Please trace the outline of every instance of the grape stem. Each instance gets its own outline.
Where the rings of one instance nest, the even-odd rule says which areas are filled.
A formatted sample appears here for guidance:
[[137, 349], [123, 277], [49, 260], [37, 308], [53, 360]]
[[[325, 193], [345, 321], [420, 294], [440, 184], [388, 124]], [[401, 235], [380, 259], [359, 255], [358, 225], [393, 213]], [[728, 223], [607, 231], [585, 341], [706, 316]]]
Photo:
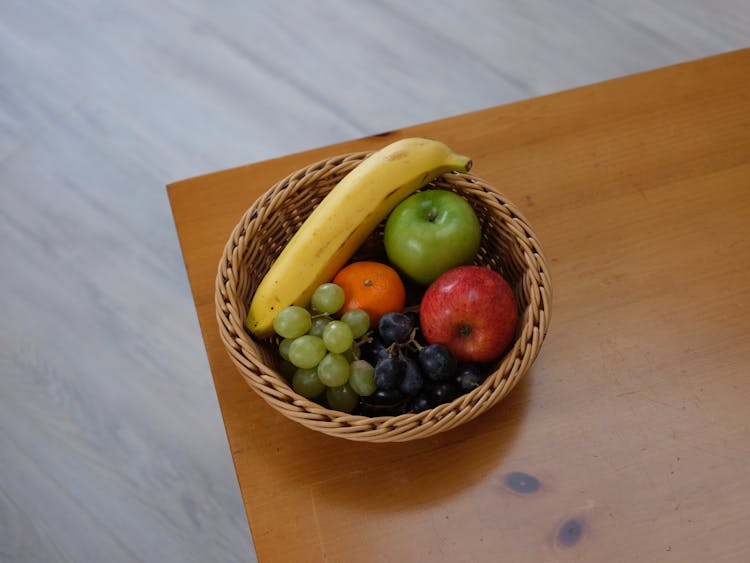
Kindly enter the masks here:
[[357, 360], [361, 359], [361, 354], [359, 348], [364, 345], [373, 341], [373, 336], [372, 338], [373, 331], [371, 330], [366, 332], [363, 336], [358, 339], [355, 339], [352, 345], [352, 353], [355, 359]]
[[320, 312], [311, 315], [311, 320], [318, 319], [316, 318], [321, 318], [330, 316], [330, 314], [324, 312]]
[[418, 341], [416, 338], [417, 328], [414, 328], [411, 333], [410, 335], [410, 339], [407, 343], [407, 344], [411, 344], [415, 347], [417, 351], [420, 351], [423, 347]]
[[386, 349], [391, 356], [395, 350], [399, 355], [403, 355], [402, 350], [411, 346], [415, 348], [418, 353], [423, 347], [416, 339], [416, 334], [418, 329], [414, 327], [411, 332], [408, 340], [402, 343], [394, 342]]

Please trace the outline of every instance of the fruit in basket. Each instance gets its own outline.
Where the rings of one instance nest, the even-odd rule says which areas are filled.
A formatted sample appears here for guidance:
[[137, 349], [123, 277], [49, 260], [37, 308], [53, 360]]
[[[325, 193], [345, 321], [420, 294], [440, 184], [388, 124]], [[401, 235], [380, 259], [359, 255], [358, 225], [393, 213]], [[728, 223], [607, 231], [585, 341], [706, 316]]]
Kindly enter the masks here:
[[322, 338], [325, 345], [328, 350], [334, 353], [343, 354], [352, 347], [354, 340], [352, 329], [347, 323], [341, 320], [331, 320], [325, 327], [323, 331]]
[[[480, 365], [459, 363], [447, 345], [426, 342], [419, 333], [426, 328], [419, 323], [422, 316], [411, 310], [406, 313], [390, 312], [383, 316], [374, 331], [369, 330], [369, 316], [361, 309], [350, 310], [339, 319], [334, 318], [342, 311], [335, 309], [341, 300], [337, 298], [328, 305], [319, 303], [313, 311], [292, 305], [280, 311], [275, 327], [288, 335], [277, 342], [281, 365], [290, 367], [287, 379], [298, 394], [336, 410], [373, 416], [394, 416], [408, 412], [417, 413], [452, 400], [460, 394], [471, 391], [483, 382], [485, 376]], [[315, 290], [316, 295], [334, 295], [342, 289], [327, 282]], [[299, 334], [300, 328], [309, 327], [305, 334]], [[482, 274], [474, 271], [474, 277], [482, 278]]]
[[362, 412], [367, 416], [391, 416], [398, 413], [404, 401], [402, 394], [396, 388], [387, 390], [378, 389], [371, 395], [362, 399]]
[[309, 331], [312, 325], [312, 321], [310, 313], [304, 307], [296, 306], [290, 306], [282, 311], [274, 319], [273, 327], [275, 332], [284, 338], [295, 338], [303, 335]]
[[374, 372], [374, 381], [378, 389], [388, 390], [396, 388], [402, 376], [404, 368], [404, 364], [401, 357], [397, 356], [389, 357], [382, 359], [375, 365]]
[[428, 287], [420, 305], [420, 316], [423, 335], [429, 343], [444, 344], [459, 362], [487, 362], [497, 359], [505, 350], [514, 337], [518, 318], [517, 308], [511, 287], [501, 275], [486, 267], [474, 266], [460, 266], [446, 272]]
[[394, 344], [404, 344], [410, 340], [414, 326], [410, 317], [405, 314], [400, 312], [392, 311], [382, 316], [379, 321], [378, 326], [378, 332], [382, 341], [386, 347]]
[[334, 320], [332, 317], [325, 315], [321, 316], [316, 316], [312, 319], [311, 323], [311, 327], [308, 332], [310, 334], [316, 336], [322, 337], [325, 329], [328, 324]]
[[388, 216], [384, 233], [384, 244], [389, 261], [410, 278], [423, 285], [427, 286], [443, 273], [456, 266], [472, 263], [479, 249], [481, 240], [481, 226], [472, 206], [461, 196], [449, 190], [430, 189], [408, 196]]
[[429, 344], [421, 348], [418, 353], [418, 361], [424, 373], [431, 381], [438, 382], [446, 381], [453, 377], [456, 371], [457, 365], [456, 359], [448, 348], [441, 344]]
[[294, 339], [289, 346], [289, 359], [297, 368], [313, 368], [317, 366], [325, 356], [327, 352], [325, 345], [320, 337], [307, 334]]
[[475, 364], [470, 363], [462, 365], [458, 372], [456, 380], [461, 392], [467, 393], [478, 387], [485, 380], [485, 376], [479, 366]]
[[389, 354], [385, 345], [377, 335], [374, 335], [359, 346], [360, 357], [375, 366], [380, 360], [388, 358]]
[[326, 390], [326, 399], [329, 405], [332, 409], [347, 413], [351, 412], [355, 409], [359, 402], [359, 397], [349, 384], [345, 384], [338, 387], [328, 387]]
[[344, 304], [345, 296], [343, 288], [333, 283], [324, 283], [316, 288], [311, 296], [310, 305], [314, 311], [330, 314], [334, 314], [340, 310]]
[[430, 396], [434, 404], [440, 404], [450, 402], [459, 395], [458, 391], [454, 383], [450, 382], [443, 382], [433, 386], [430, 390]]
[[359, 396], [366, 397], [375, 392], [377, 388], [374, 381], [374, 367], [368, 362], [362, 359], [351, 362], [351, 373], [349, 383], [350, 386]]
[[[337, 319], [332, 316], [340, 312], [339, 306], [343, 301], [343, 290], [334, 284], [326, 282], [314, 290], [315, 307], [311, 304], [312, 311], [299, 306], [290, 306], [281, 310], [274, 325], [281, 340], [278, 344], [281, 367], [295, 392], [304, 397], [327, 405], [333, 409], [349, 413], [356, 409], [360, 402], [360, 397], [367, 397], [376, 391], [374, 364], [364, 358], [361, 350], [375, 346], [375, 340], [369, 331], [369, 316], [365, 311], [358, 309], [351, 310]], [[307, 327], [307, 333], [299, 333]]]
[[341, 287], [346, 298], [340, 312], [344, 314], [359, 309], [364, 310], [369, 315], [370, 327], [375, 327], [383, 315], [392, 311], [400, 311], [404, 308], [406, 296], [406, 290], [397, 271], [386, 264], [373, 261], [359, 261], [349, 264], [336, 273], [333, 283]]
[[245, 323], [247, 329], [259, 339], [273, 335], [273, 321], [279, 311], [290, 305], [307, 306], [315, 289], [323, 283], [331, 280], [375, 228], [393, 209], [399, 202], [443, 173], [454, 170], [468, 171], [471, 165], [470, 158], [457, 154], [440, 141], [417, 138], [408, 138], [391, 143], [368, 157], [342, 179], [320, 203], [303, 223], [276, 259], [254, 293]]
[[422, 389], [424, 385], [424, 376], [416, 360], [409, 356], [404, 356], [402, 360], [404, 365], [403, 376], [398, 387], [402, 394], [409, 397], [412, 397], [418, 394]]
[[292, 379], [292, 386], [295, 392], [309, 399], [313, 399], [321, 395], [326, 388], [325, 384], [319, 379], [316, 368], [310, 369], [298, 368], [295, 372]]
[[341, 320], [349, 325], [350, 328], [355, 339], [360, 338], [366, 334], [370, 326], [370, 317], [368, 313], [362, 309], [354, 309], [346, 312], [341, 316]]
[[338, 387], [348, 383], [351, 372], [350, 363], [342, 354], [328, 352], [320, 362], [317, 369], [319, 379], [328, 387]]

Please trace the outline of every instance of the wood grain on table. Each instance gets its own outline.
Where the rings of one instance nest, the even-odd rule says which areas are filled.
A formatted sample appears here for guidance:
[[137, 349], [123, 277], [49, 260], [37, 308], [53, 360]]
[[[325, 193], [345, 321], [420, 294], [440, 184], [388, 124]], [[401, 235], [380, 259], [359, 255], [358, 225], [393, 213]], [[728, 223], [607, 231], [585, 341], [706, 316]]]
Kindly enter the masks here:
[[[259, 559], [271, 561], [490, 561], [740, 561], [750, 559], [750, 499], [749, 332], [750, 262], [750, 49], [438, 121], [174, 183], [169, 194], [227, 432]], [[213, 300], [216, 269], [224, 242], [248, 205], [274, 182], [308, 163], [336, 154], [375, 148], [397, 138], [416, 135], [438, 138], [474, 159], [474, 171], [519, 205], [538, 235], [551, 266], [553, 297], [551, 328], [538, 360], [514, 391], [495, 408], [462, 427], [428, 439], [402, 444], [356, 444], [315, 433], [280, 416], [249, 389], [228, 359], [217, 334]]]

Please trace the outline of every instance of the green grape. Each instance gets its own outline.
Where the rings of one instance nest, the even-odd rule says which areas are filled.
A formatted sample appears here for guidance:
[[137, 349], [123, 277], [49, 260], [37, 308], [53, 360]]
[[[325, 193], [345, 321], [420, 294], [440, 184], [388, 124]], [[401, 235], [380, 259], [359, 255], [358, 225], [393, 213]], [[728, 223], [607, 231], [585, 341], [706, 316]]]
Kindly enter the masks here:
[[287, 380], [291, 381], [294, 374], [298, 368], [291, 363], [287, 360], [283, 360], [280, 364], [280, 372]]
[[296, 338], [307, 333], [311, 326], [311, 315], [305, 308], [298, 306], [290, 306], [281, 310], [274, 319], [273, 326], [276, 333], [283, 338]]
[[345, 384], [337, 387], [329, 387], [326, 391], [326, 398], [330, 407], [335, 410], [347, 413], [351, 413], [356, 407], [358, 405], [359, 399], [358, 395], [354, 392], [350, 386]]
[[333, 319], [327, 316], [321, 317], [316, 317], [312, 319], [312, 325], [308, 333], [317, 336], [322, 337], [325, 328], [327, 324], [331, 322]]
[[323, 332], [322, 338], [324, 343], [329, 351], [335, 353], [340, 354], [351, 348], [353, 341], [352, 331], [349, 325], [339, 320], [328, 323]]
[[318, 377], [327, 387], [337, 387], [345, 384], [349, 380], [350, 372], [350, 366], [349, 362], [343, 355], [334, 353], [327, 353], [318, 366]]
[[325, 283], [316, 288], [311, 299], [311, 304], [314, 309], [321, 312], [331, 314], [335, 313], [343, 307], [345, 299], [344, 290], [339, 286], [332, 283]]
[[295, 339], [291, 344], [289, 348], [289, 360], [296, 366], [300, 368], [315, 368], [326, 355], [326, 348], [321, 338], [307, 334]]
[[342, 354], [350, 363], [357, 359], [352, 348], [349, 348]]
[[376, 391], [376, 386], [374, 380], [374, 367], [368, 362], [364, 360], [355, 360], [350, 367], [351, 373], [349, 382], [349, 386], [360, 396], [368, 396]]
[[340, 319], [350, 326], [354, 338], [356, 339], [362, 337], [369, 330], [370, 324], [370, 318], [366, 311], [360, 309], [357, 309], [346, 312]]
[[327, 387], [320, 381], [315, 368], [309, 369], [300, 368], [296, 370], [292, 379], [292, 386], [295, 392], [308, 399], [312, 399], [320, 395]]
[[295, 338], [285, 338], [280, 342], [279, 347], [279, 352], [281, 356], [284, 360], [289, 360], [289, 349], [291, 345]]

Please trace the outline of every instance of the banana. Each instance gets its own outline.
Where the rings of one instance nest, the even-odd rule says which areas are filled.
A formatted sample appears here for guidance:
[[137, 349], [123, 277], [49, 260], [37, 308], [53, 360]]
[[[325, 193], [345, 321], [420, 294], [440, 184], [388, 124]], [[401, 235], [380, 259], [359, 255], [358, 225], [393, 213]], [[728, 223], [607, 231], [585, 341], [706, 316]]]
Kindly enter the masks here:
[[451, 170], [468, 171], [472, 163], [468, 157], [457, 154], [442, 142], [421, 138], [408, 138], [393, 142], [372, 154], [344, 177], [317, 206], [286, 245], [262, 280], [253, 297], [245, 323], [247, 329], [258, 338], [265, 338], [273, 334], [273, 320], [280, 310], [290, 305], [307, 306], [315, 287], [332, 279], [378, 225], [401, 200], [442, 174]]

